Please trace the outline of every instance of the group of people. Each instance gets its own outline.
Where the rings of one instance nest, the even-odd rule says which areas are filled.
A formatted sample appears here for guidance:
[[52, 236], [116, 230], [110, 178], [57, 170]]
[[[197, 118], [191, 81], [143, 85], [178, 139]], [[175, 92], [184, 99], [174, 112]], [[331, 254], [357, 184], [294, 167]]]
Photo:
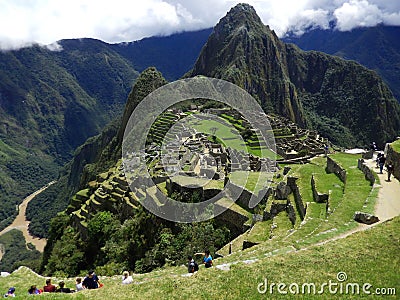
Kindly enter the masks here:
[[[197, 253], [194, 255], [204, 255], [203, 258], [203, 265], [206, 267], [204, 268], [209, 268], [213, 266], [213, 260], [209, 250], [206, 250], [205, 253]], [[189, 255], [188, 258], [188, 273], [194, 273], [198, 271], [199, 270], [199, 266], [198, 265], [195, 261], [192, 256]]]
[[386, 158], [384, 154], [380, 153], [378, 153], [376, 159], [376, 166], [379, 167], [380, 173], [381, 174], [383, 174], [383, 169], [386, 164], [387, 174], [388, 176], [387, 181], [390, 181], [391, 175], [393, 174], [394, 170], [394, 166], [392, 162], [390, 161], [386, 162]]
[[[83, 290], [84, 289], [94, 289], [104, 286], [100, 282], [98, 277], [92, 269], [88, 274], [83, 281], [81, 277], [76, 278], [75, 289], [67, 288], [64, 281], [59, 281], [58, 287], [52, 284], [52, 280], [50, 278], [46, 279], [45, 285], [42, 289], [38, 289], [36, 285], [32, 285], [28, 290], [28, 294], [32, 295], [36, 295], [44, 293], [44, 292], [49, 293], [71, 293]], [[11, 287], [8, 291], [3, 297], [15, 297], [15, 291], [16, 291], [15, 287]]]

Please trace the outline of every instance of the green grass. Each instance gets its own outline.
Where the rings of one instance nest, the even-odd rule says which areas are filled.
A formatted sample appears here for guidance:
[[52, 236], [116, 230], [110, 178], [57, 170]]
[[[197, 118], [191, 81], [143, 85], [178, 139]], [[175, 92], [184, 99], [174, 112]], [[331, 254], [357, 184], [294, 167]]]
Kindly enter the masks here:
[[[348, 237], [320, 246], [314, 246], [301, 251], [295, 251], [290, 248], [283, 248], [272, 253], [264, 252], [264, 244], [242, 251], [243, 259], [259, 259], [255, 263], [245, 264], [232, 255], [225, 258], [215, 260], [215, 265], [226, 263], [233, 263], [229, 271], [223, 271], [216, 268], [205, 269], [201, 266], [199, 272], [191, 277], [182, 277], [186, 272], [186, 266], [171, 267], [145, 274], [133, 275], [135, 284], [122, 286], [120, 280], [120, 275], [109, 277], [99, 277], [105, 285], [102, 289], [84, 291], [73, 294], [48, 294], [40, 296], [47, 299], [265, 299], [269, 298], [278, 299], [293, 299], [294, 295], [290, 293], [286, 295], [279, 294], [275, 286], [273, 294], [259, 294], [256, 287], [267, 279], [269, 283], [283, 283], [287, 285], [293, 284], [314, 283], [318, 288], [324, 283], [332, 282], [339, 284], [336, 277], [339, 272], [346, 272], [348, 279], [343, 284], [356, 283], [362, 286], [365, 282], [372, 285], [371, 292], [378, 288], [395, 288], [398, 294], [400, 287], [398, 278], [400, 227], [400, 217], [375, 227], [370, 230], [359, 232]], [[11, 286], [16, 286], [16, 296], [21, 299], [29, 298], [26, 292], [30, 285], [35, 284], [41, 288], [44, 284], [45, 278], [38, 276], [27, 269], [22, 268], [8, 277], [0, 277], [0, 290], [5, 292]], [[299, 299], [358, 299], [361, 295], [341, 294], [339, 289], [336, 294], [331, 294], [326, 286], [322, 295], [303, 294], [298, 296]], [[65, 281], [67, 287], [73, 287], [74, 278], [53, 278], [53, 282], [57, 283], [61, 279]], [[381, 299], [384, 297], [371, 294], [368, 299]], [[386, 296], [385, 299], [395, 299], [397, 296]]]
[[267, 180], [272, 178], [272, 174], [267, 172], [254, 172], [240, 171], [236, 171], [231, 173], [230, 173], [229, 177], [232, 182], [237, 185], [243, 187], [249, 191], [250, 191], [256, 194], [263, 188], [269, 185], [268, 184]]
[[391, 144], [392, 148], [397, 152], [400, 153], [400, 139], [396, 141]]

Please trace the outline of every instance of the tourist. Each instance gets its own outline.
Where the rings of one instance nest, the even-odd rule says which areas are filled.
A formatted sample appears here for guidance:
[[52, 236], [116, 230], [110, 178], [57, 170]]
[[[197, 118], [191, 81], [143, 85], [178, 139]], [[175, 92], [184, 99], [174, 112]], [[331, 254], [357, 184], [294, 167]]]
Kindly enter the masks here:
[[193, 273], [198, 271], [199, 269], [198, 265], [194, 260], [192, 257], [193, 256], [188, 256], [188, 273]]
[[212, 267], [213, 263], [212, 256], [210, 255], [210, 251], [208, 250], [206, 250], [204, 256], [203, 261], [203, 265], [204, 263], [205, 268], [209, 268]]
[[92, 269], [88, 273], [88, 274], [84, 279], [82, 283], [83, 288], [88, 289], [95, 289], [99, 288], [100, 284], [99, 279]]
[[378, 169], [379, 165], [379, 161], [382, 154], [380, 153], [378, 153], [376, 159], [376, 166]]
[[76, 286], [76, 291], [80, 291], [84, 289], [84, 287], [82, 285], [82, 279], [79, 277], [76, 278], [76, 283], [75, 288]]
[[388, 164], [387, 164], [388, 180], [388, 181], [392, 181], [390, 180], [392, 173], [393, 175], [394, 169], [394, 167], [392, 162], [390, 160]]
[[15, 297], [15, 289], [14, 287], [10, 287], [8, 291], [4, 296], [5, 298], [8, 297]]
[[133, 283], [133, 279], [132, 276], [130, 276], [128, 271], [124, 271], [123, 273], [122, 280], [122, 284], [129, 284]]
[[46, 280], [46, 284], [43, 288], [43, 291], [46, 292], [55, 292], [56, 290], [56, 286], [51, 283], [51, 279], [49, 278], [47, 279]]
[[37, 289], [36, 285], [32, 285], [30, 288], [29, 290], [28, 288], [28, 294], [33, 295], [42, 294], [43, 291], [39, 289]]
[[55, 291], [58, 293], [71, 293], [75, 291], [70, 289], [71, 288], [66, 288], [65, 285], [64, 281], [60, 281], [59, 284], [59, 288]]
[[383, 168], [385, 164], [386, 159], [384, 155], [385, 154], [382, 154], [379, 159], [379, 162], [380, 174], [383, 174]]

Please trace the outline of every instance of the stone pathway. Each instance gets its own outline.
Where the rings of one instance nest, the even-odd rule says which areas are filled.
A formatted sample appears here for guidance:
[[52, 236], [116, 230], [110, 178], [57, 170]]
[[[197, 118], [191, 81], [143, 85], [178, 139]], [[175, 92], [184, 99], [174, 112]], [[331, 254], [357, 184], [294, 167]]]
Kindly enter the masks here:
[[384, 169], [383, 174], [379, 174], [379, 168], [376, 168], [376, 163], [374, 159], [372, 160], [365, 160], [366, 164], [379, 176], [381, 188], [379, 190], [377, 202], [375, 208], [375, 215], [380, 219], [379, 223], [400, 215], [400, 183], [397, 179], [392, 176], [391, 181], [387, 181], [387, 173]]
[[[40, 189], [28, 196], [23, 201], [19, 206], [19, 213], [11, 225], [10, 225], [0, 232], [0, 236], [13, 229], [21, 230], [27, 243], [31, 243], [35, 246], [38, 251], [43, 252], [44, 248], [46, 244], [46, 239], [40, 239], [29, 234], [28, 227], [30, 222], [26, 220], [26, 209], [29, 202], [45, 190], [57, 181], [52, 181]], [[0, 250], [0, 259], [1, 261], [2, 254]]]

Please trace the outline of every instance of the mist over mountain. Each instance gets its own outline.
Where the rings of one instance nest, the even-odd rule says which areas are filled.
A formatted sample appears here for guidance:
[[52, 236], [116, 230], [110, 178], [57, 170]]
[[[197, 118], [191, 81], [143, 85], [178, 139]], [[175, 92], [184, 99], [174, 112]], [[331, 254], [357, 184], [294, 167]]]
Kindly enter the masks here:
[[[27, 214], [31, 222], [31, 231], [39, 236], [50, 237], [51, 241], [46, 251], [47, 258], [57, 256], [51, 249], [61, 238], [64, 227], [72, 223], [65, 213], [50, 226], [50, 219], [67, 207], [73, 194], [110, 168], [118, 168], [116, 163], [120, 156], [121, 139], [127, 119], [137, 103], [149, 93], [167, 82], [181, 77], [202, 75], [224, 79], [239, 85], [253, 95], [266, 112], [282, 115], [302, 127], [317, 130], [336, 144], [344, 147], [365, 146], [375, 140], [380, 146], [400, 134], [400, 107], [386, 83], [376, 73], [357, 63], [316, 51], [303, 51], [293, 44], [286, 44], [259, 18], [255, 10], [249, 5], [242, 4], [235, 7], [211, 30], [178, 34], [168, 37], [155, 37], [136, 42], [111, 45], [94, 39], [60, 40], [61, 51], [54, 51], [38, 46], [0, 53], [0, 156], [2, 167], [0, 174], [0, 206], [1, 226], [6, 226], [15, 215], [15, 205], [21, 202], [22, 196], [55, 177], [62, 164], [72, 158], [61, 172], [59, 182], [30, 203]], [[333, 53], [356, 53], [370, 42], [363, 34], [358, 44], [351, 44], [356, 38], [347, 38], [348, 46], [340, 48]], [[396, 48], [388, 47], [388, 59], [383, 49], [379, 57], [389, 63], [380, 64], [398, 73]], [[138, 222], [146, 228], [160, 224], [143, 212]], [[394, 75], [393, 79], [384, 78], [395, 87], [399, 86]], [[140, 261], [145, 255], [144, 251], [134, 258]], [[158, 67], [165, 76], [153, 68], [146, 69], [152, 65]], [[331, 44], [327, 40], [317, 47]], [[327, 52], [335, 50], [332, 44]], [[75, 248], [81, 250], [78, 241]], [[139, 76], [137, 72], [147, 69]], [[90, 253], [90, 244], [86, 250]], [[131, 224], [133, 229], [139, 227]]]

